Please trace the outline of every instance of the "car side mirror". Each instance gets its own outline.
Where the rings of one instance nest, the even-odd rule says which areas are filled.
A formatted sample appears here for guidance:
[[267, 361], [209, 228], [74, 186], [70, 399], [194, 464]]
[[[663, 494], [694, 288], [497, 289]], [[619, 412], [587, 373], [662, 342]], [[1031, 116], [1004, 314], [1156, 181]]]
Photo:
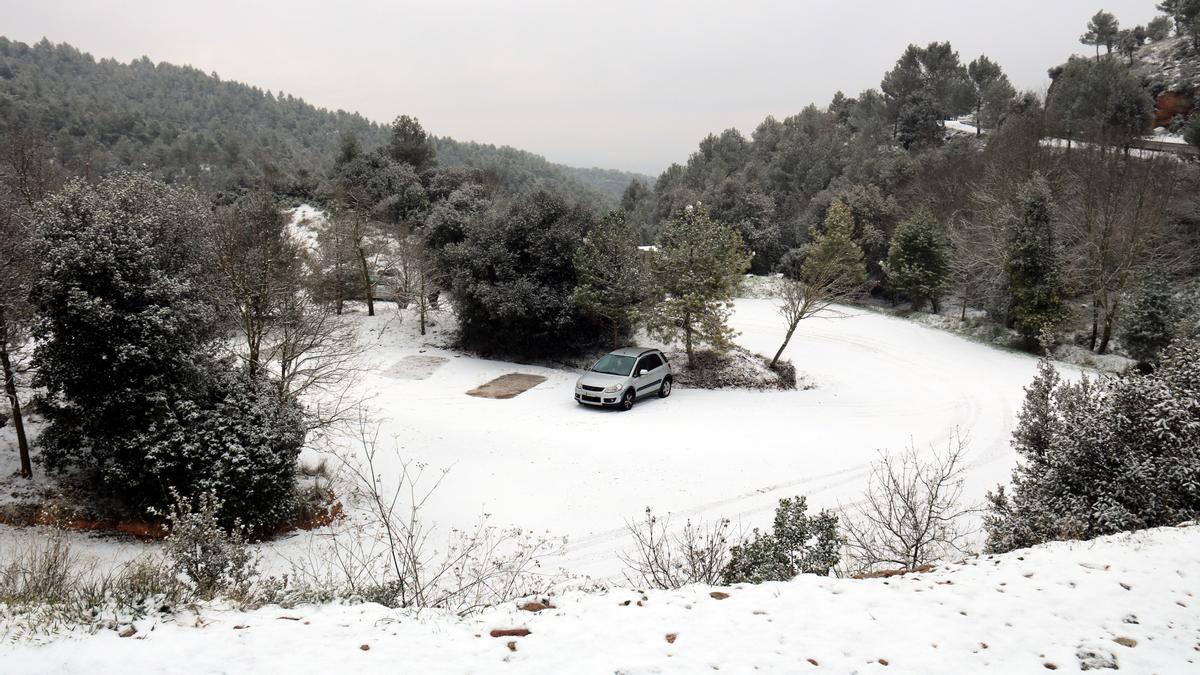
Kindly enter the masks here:
[[639, 376], [643, 376], [647, 375], [649, 371], [645, 369], [641, 369], [639, 372]]

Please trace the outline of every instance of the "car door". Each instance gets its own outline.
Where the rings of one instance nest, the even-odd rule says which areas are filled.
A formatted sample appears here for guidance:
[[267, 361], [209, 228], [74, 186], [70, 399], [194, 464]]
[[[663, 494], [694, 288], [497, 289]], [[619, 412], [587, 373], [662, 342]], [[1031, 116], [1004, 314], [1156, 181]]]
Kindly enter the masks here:
[[[661, 357], [654, 353], [644, 355], [640, 358], [635, 369], [635, 387], [639, 396], [655, 391], [660, 384], [663, 376], [662, 372], [663, 364]], [[642, 371], [646, 371], [643, 376]]]

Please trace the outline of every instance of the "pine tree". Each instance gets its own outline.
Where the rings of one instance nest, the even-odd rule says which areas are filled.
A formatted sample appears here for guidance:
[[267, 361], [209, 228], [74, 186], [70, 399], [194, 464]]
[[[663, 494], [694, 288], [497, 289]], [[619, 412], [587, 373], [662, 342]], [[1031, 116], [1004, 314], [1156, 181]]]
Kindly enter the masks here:
[[919, 92], [908, 97], [901, 107], [897, 124], [897, 138], [905, 149], [917, 149], [934, 146], [942, 141], [942, 126], [943, 114], [937, 106], [933, 98], [923, 92]]
[[628, 333], [638, 318], [644, 302], [647, 298], [647, 281], [639, 255], [637, 235], [627, 223], [623, 211], [608, 213], [587, 235], [575, 255], [574, 262], [578, 283], [571, 296], [571, 300], [584, 314], [602, 319], [610, 326], [611, 342], [615, 348], [623, 336]]
[[1055, 228], [1052, 216], [1052, 203], [1049, 185], [1040, 174], [1036, 174], [1019, 189], [1017, 211], [1009, 219], [1007, 228], [1006, 267], [1011, 319], [1015, 328], [1030, 346], [1036, 345], [1045, 331], [1053, 330], [1063, 316], [1063, 295], [1058, 248], [1055, 238]]
[[712, 218], [705, 207], [698, 204], [682, 209], [663, 227], [653, 265], [653, 280], [662, 298], [652, 318], [651, 329], [666, 340], [683, 339], [690, 366], [695, 366], [695, 346], [706, 343], [719, 351], [728, 348], [735, 333], [727, 324], [733, 297], [741, 277], [749, 267], [750, 256], [735, 229]]
[[940, 302], [950, 281], [950, 246], [945, 228], [928, 209], [922, 208], [897, 226], [890, 248], [885, 272], [892, 287], [911, 301], [914, 310], [920, 310], [927, 302], [931, 304], [934, 312], [940, 311]]
[[[968, 73], [974, 88], [975, 112], [975, 121], [978, 137], [986, 126], [995, 126], [1007, 105], [1015, 96], [1015, 91], [999, 65], [986, 56], [980, 56], [968, 65]], [[985, 108], [988, 114], [985, 121]]]
[[1114, 15], [1102, 10], [1096, 13], [1089, 22], [1086, 31], [1080, 38], [1082, 44], [1096, 46], [1096, 58], [1099, 59], [1099, 49], [1102, 45], [1106, 47], [1107, 52], [1111, 53], [1113, 47], [1116, 43], [1120, 29], [1118, 21]]
[[1142, 363], [1153, 362], [1176, 335], [1182, 314], [1168, 282], [1158, 275], [1146, 278], [1135, 292], [1129, 304], [1123, 325], [1122, 337], [1128, 354]]
[[389, 143], [387, 147], [388, 153], [392, 159], [398, 162], [410, 165], [418, 173], [432, 167], [436, 162], [436, 153], [430, 138], [416, 118], [401, 114], [393, 123]]

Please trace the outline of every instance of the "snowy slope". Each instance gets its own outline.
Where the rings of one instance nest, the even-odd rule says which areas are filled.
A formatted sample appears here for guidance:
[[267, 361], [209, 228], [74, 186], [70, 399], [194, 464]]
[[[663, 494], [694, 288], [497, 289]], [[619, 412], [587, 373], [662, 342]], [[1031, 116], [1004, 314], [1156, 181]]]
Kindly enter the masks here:
[[[1115, 663], [1121, 672], [1165, 675], [1200, 672], [1200, 527], [1162, 529], [1075, 543], [1058, 543], [996, 557], [984, 557], [929, 573], [871, 580], [802, 577], [794, 581], [724, 589], [730, 597], [716, 600], [705, 586], [676, 591], [572, 593], [553, 599], [555, 607], [534, 615], [508, 606], [463, 620], [432, 612], [416, 615], [375, 605], [266, 608], [249, 613], [201, 607], [194, 614], [160, 622], [143, 621], [134, 637], [120, 638], [113, 632], [63, 639], [44, 645], [4, 645], [3, 670], [8, 673], [86, 672], [95, 674], [144, 672], [461, 673], [479, 672], [572, 673], [726, 672], [960, 674], [982, 672], [1004, 673], [1079, 672], [1085, 657]], [[490, 637], [492, 629], [528, 628], [526, 637]]]

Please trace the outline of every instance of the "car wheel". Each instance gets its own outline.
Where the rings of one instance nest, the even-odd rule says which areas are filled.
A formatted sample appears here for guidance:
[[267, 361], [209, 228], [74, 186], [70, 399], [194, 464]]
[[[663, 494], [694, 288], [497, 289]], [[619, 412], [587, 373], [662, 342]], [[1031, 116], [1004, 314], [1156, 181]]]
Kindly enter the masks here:
[[631, 410], [635, 402], [635, 396], [634, 391], [631, 389], [626, 391], [625, 395], [622, 398], [620, 405], [620, 409], [623, 411], [627, 411]]
[[671, 393], [673, 384], [671, 378], [667, 378], [663, 380], [658, 393], [659, 398], [664, 398], [668, 397]]

